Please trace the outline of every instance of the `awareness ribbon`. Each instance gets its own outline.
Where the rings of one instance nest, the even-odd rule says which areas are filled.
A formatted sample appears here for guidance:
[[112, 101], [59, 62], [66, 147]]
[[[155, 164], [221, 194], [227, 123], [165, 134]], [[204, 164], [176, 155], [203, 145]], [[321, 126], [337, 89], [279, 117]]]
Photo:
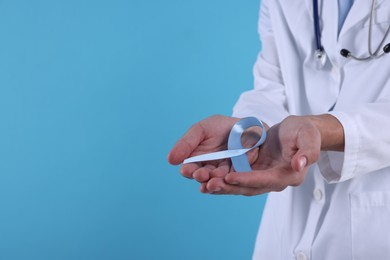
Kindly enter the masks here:
[[[240, 120], [234, 124], [230, 132], [228, 140], [228, 150], [226, 150], [195, 156], [184, 160], [183, 164], [205, 161], [217, 160], [220, 159], [231, 158], [232, 163], [234, 168], [236, 172], [251, 172], [251, 167], [247, 157], [246, 153], [255, 148], [261, 146], [265, 142], [266, 136], [266, 132], [263, 123], [254, 117], [248, 117]], [[260, 138], [254, 146], [250, 148], [243, 148], [241, 141], [241, 137], [245, 130], [253, 126], [257, 126], [262, 128], [262, 133]]]

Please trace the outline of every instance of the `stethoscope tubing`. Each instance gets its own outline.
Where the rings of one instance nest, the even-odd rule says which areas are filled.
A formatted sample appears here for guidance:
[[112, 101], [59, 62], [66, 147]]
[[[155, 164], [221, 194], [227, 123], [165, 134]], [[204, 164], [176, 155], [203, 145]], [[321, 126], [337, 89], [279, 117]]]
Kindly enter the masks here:
[[313, 16], [315, 33], [316, 43], [316, 50], [319, 52], [323, 50], [322, 44], [321, 41], [321, 34], [319, 20], [319, 15], [318, 10], [319, 12], [318, 4], [318, 0], [313, 0]]
[[[390, 43], [389, 43], [383, 47], [383, 52], [379, 53], [381, 48], [383, 45], [387, 37], [390, 33], [390, 24], [389, 26], [382, 39], [382, 40], [374, 52], [372, 50], [372, 23], [374, 15], [376, 0], [372, 0], [369, 22], [368, 41], [368, 51], [369, 55], [365, 57], [358, 57], [353, 55], [350, 51], [346, 49], [342, 49], [340, 52], [341, 55], [346, 58], [352, 58], [358, 61], [364, 61], [381, 57], [385, 54], [390, 52]], [[321, 42], [320, 20], [319, 13], [318, 0], [313, 0], [313, 18], [315, 38], [316, 48], [316, 55], [320, 60], [325, 53], [324, 49]]]

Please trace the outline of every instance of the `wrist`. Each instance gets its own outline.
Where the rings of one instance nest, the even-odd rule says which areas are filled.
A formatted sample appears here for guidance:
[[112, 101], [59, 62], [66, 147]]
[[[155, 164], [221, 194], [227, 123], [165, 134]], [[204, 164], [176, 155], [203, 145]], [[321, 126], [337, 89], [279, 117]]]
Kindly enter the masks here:
[[321, 150], [326, 151], [344, 151], [345, 140], [344, 139], [344, 130], [342, 125], [337, 118], [332, 115], [328, 114], [323, 114], [321, 115], [307, 116], [308, 118], [318, 130], [320, 132], [321, 140]]

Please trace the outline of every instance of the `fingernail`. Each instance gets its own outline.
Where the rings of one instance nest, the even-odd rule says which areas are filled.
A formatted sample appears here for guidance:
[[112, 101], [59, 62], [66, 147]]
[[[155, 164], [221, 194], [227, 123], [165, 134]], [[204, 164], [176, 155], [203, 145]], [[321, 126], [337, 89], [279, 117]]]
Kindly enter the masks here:
[[213, 192], [217, 192], [221, 191], [221, 187], [216, 187], [216, 188], [211, 191]]
[[306, 167], [307, 163], [307, 158], [304, 156], [300, 158], [299, 161], [299, 171], [301, 171]]

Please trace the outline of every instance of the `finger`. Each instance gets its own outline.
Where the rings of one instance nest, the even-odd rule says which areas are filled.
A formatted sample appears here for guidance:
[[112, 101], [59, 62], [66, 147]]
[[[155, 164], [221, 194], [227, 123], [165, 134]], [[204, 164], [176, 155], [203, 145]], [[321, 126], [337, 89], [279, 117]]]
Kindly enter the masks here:
[[203, 193], [207, 194], [210, 193], [207, 189], [207, 182], [203, 182], [205, 183], [201, 183], [200, 186], [200, 192]]
[[254, 149], [250, 150], [247, 154], [248, 160], [251, 165], [258, 160], [259, 156], [259, 148]]
[[181, 139], [178, 140], [168, 155], [168, 162], [174, 165], [177, 165], [183, 162], [184, 160], [185, 159], [189, 157], [193, 151], [197, 148], [200, 143], [204, 138], [204, 134], [205, 134], [202, 127], [201, 127], [199, 123], [193, 125], [184, 135]]
[[215, 168], [211, 173], [211, 177], [223, 177], [230, 172], [231, 172], [231, 165], [230, 161], [226, 160], [225, 160], [220, 163], [219, 163], [218, 167]]
[[200, 168], [202, 166], [198, 163], [188, 163], [190, 164], [185, 164], [181, 165], [180, 170], [180, 172], [182, 175], [183, 176], [190, 179], [193, 179], [193, 174], [196, 170]]
[[194, 171], [193, 176], [194, 179], [199, 182], [205, 182], [209, 180], [210, 179], [210, 175], [212, 171], [216, 168], [214, 165], [206, 165]]
[[212, 178], [206, 185], [205, 190], [209, 193], [220, 195], [224, 194], [228, 195], [237, 195], [252, 196], [262, 194], [268, 192], [268, 190], [264, 189], [246, 187], [234, 185], [227, 184], [223, 179], [224, 178]]
[[287, 187], [292, 182], [296, 183], [295, 179], [298, 177], [297, 173], [291, 171], [287, 174], [283, 174], [277, 170], [269, 170], [263, 171], [255, 171], [247, 173], [230, 173], [226, 175], [224, 179], [226, 183], [237, 186], [242, 187], [254, 188], [263, 190], [268, 191], [280, 191]]

